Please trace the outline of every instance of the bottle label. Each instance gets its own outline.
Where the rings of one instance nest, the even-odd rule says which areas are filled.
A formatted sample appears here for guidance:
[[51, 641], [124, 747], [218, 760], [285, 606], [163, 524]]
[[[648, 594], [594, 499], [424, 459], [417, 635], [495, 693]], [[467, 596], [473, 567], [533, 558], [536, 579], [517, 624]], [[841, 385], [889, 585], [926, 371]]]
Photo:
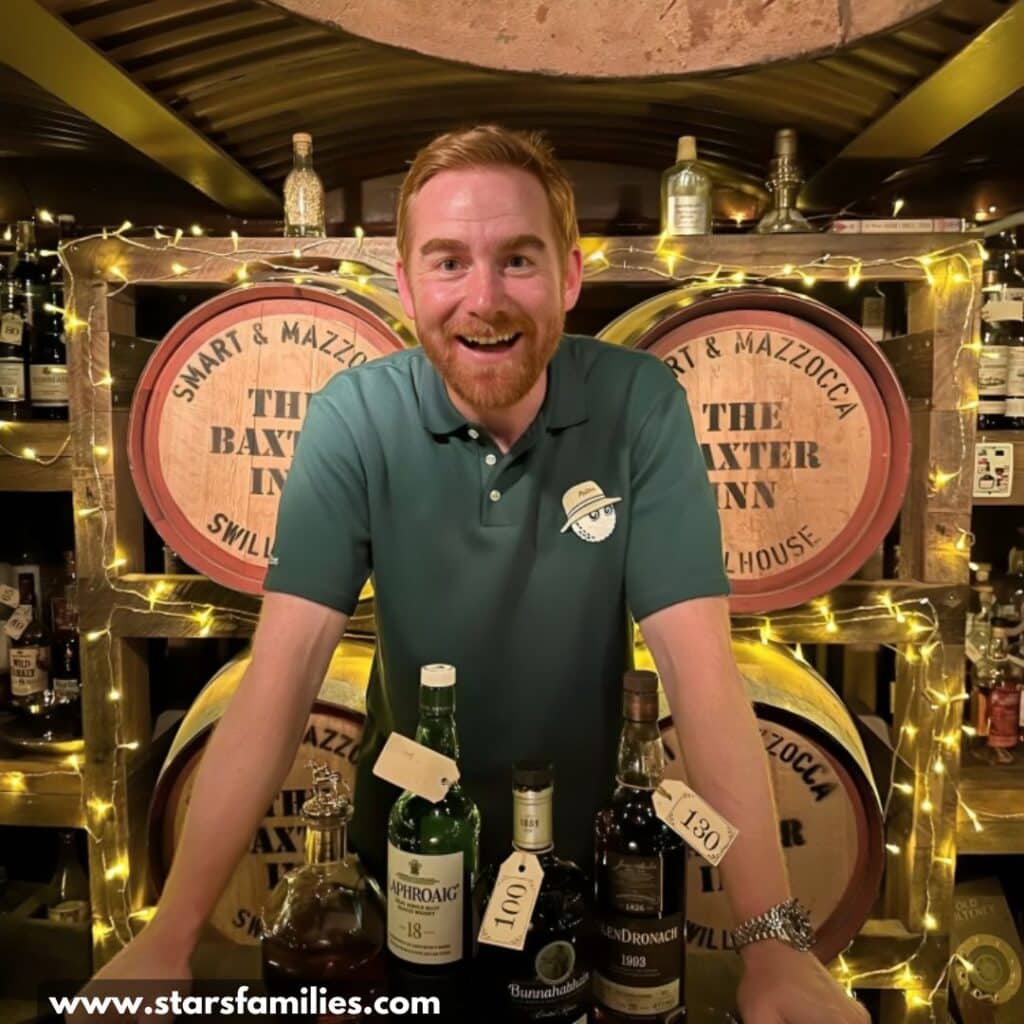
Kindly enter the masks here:
[[707, 232], [708, 210], [708, 201], [698, 196], [669, 196], [667, 205], [669, 233], [673, 235], [682, 235], [703, 234]]
[[540, 947], [530, 966], [534, 972], [531, 977], [512, 979], [505, 984], [509, 1003], [528, 1020], [540, 1020], [570, 1012], [587, 997], [590, 984], [590, 971], [573, 943], [564, 938], [557, 938]]
[[1020, 397], [1008, 397], [1005, 406], [1005, 415], [1009, 417], [1020, 417], [1024, 416], [1024, 394]]
[[1008, 376], [1008, 394], [1015, 394], [1024, 395], [1024, 345], [1018, 345], [1008, 348], [1007, 372]]
[[1021, 702], [1021, 688], [998, 686], [992, 689], [989, 699], [989, 712], [990, 724], [988, 738], [988, 744], [993, 747], [1013, 747], [1017, 744]]
[[7, 312], [0, 317], [0, 343], [11, 345], [21, 345], [23, 340], [23, 321], [21, 316], [14, 312]]
[[30, 368], [31, 401], [33, 405], [60, 407], [68, 405], [68, 374], [66, 365], [52, 364], [33, 364]]
[[654, 921], [627, 917], [610, 917], [599, 921], [600, 959], [594, 978], [594, 994], [598, 1001], [612, 1010], [626, 1014], [642, 1016], [665, 1012], [676, 1007], [680, 999], [680, 980], [683, 956], [683, 938], [681, 928], [681, 915], [675, 914]]
[[76, 677], [65, 677], [54, 675], [52, 682], [54, 694], [57, 699], [64, 702], [78, 700], [80, 697], [80, 680]]
[[25, 384], [24, 361], [19, 358], [0, 357], [0, 400], [12, 402], [24, 401], [26, 396]]
[[1006, 394], [1008, 370], [1008, 348], [1004, 346], [983, 346], [979, 363], [979, 371], [978, 384], [979, 394], [996, 397]]
[[610, 851], [607, 855], [607, 896], [610, 907], [618, 913], [635, 914], [660, 914], [663, 909], [663, 864], [660, 855], [629, 855]]
[[536, 850], [544, 850], [552, 845], [552, 816], [553, 786], [538, 790], [516, 789], [513, 793], [513, 842], [519, 849]]
[[90, 921], [90, 907], [87, 900], [67, 900], [48, 907], [47, 916], [50, 921], [65, 924], [81, 924]]
[[388, 842], [388, 882], [387, 905], [388, 949], [396, 956], [409, 963], [427, 965], [440, 965], [458, 962], [463, 956], [464, 857], [462, 853], [435, 855], [407, 853]]
[[29, 697], [46, 690], [48, 681], [46, 648], [39, 646], [11, 647], [10, 654], [11, 686], [12, 695], [19, 697]]
[[979, 399], [978, 412], [979, 416], [990, 415], [1005, 415], [1006, 403], [1004, 399], [998, 399], [990, 400], [984, 397]]

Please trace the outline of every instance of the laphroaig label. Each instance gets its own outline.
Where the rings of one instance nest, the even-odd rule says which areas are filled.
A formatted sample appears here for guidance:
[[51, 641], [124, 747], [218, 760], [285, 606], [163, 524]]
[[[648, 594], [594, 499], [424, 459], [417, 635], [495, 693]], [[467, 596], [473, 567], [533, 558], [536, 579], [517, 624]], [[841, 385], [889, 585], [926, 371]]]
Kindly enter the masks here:
[[607, 858], [608, 901], [611, 908], [617, 912], [633, 914], [660, 914], [663, 909], [663, 859], [657, 855], [632, 855], [609, 852]]
[[11, 693], [17, 697], [28, 697], [46, 690], [48, 681], [47, 662], [48, 651], [40, 646], [10, 648]]
[[410, 963], [426, 965], [443, 965], [459, 961], [463, 954], [462, 928], [465, 893], [463, 883], [463, 854], [428, 855], [407, 853], [388, 843], [388, 879], [387, 908], [388, 948], [393, 954]]
[[655, 920], [611, 916], [599, 921], [600, 957], [594, 977], [594, 993], [598, 1001], [613, 1011], [635, 1015], [649, 1015], [671, 1010], [680, 1003], [680, 980], [683, 956], [683, 939], [680, 915], [676, 914]]

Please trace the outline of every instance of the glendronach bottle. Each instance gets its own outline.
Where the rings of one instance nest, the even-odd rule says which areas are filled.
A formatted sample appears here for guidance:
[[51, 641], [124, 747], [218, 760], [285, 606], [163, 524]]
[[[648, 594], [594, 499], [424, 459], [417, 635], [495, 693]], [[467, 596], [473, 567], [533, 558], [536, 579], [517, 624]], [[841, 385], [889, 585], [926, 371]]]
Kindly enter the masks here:
[[284, 185], [285, 235], [303, 237], [325, 237], [325, 201], [323, 184], [312, 165], [312, 137], [307, 133], [297, 133], [292, 136], [293, 146], [293, 167], [286, 178]]
[[[480, 812], [457, 781], [449, 788], [444, 798], [435, 803], [406, 790], [398, 797], [390, 813], [388, 828], [387, 942], [389, 951], [401, 966], [412, 968], [415, 974], [445, 975], [455, 972], [473, 955], [474, 942], [471, 894], [478, 871]], [[420, 712], [415, 741], [456, 760], [459, 752], [455, 721], [455, 667], [435, 664], [422, 667], [419, 701]]]
[[[590, 972], [589, 955], [585, 935], [588, 882], [584, 872], [574, 863], [555, 856], [553, 838], [553, 776], [551, 763], [524, 761], [515, 763], [513, 779], [513, 850], [536, 854], [544, 874], [522, 952], [480, 943], [479, 970], [484, 979], [488, 997], [503, 1024], [586, 1024], [590, 1001]], [[496, 878], [493, 870], [481, 882], [481, 918]]]
[[[385, 906], [380, 887], [347, 846], [347, 829], [353, 810], [345, 783], [322, 762], [307, 762], [313, 773], [313, 794], [300, 809], [305, 826], [305, 864], [287, 873], [272, 891], [262, 913], [261, 955], [263, 978], [270, 993], [297, 996], [303, 987], [326, 988], [328, 997], [359, 998], [366, 1007], [385, 990]], [[331, 1016], [331, 1020], [361, 1020], [356, 1012]]]
[[658, 722], [657, 675], [648, 671], [630, 671], [624, 676], [623, 727], [618, 751], [617, 782], [609, 807], [598, 814], [595, 827], [595, 874], [597, 930], [594, 970], [594, 992], [597, 1020], [621, 1022], [666, 1022], [678, 1019], [682, 1002], [682, 983], [685, 954], [685, 846], [679, 835], [657, 817], [652, 796], [664, 778], [665, 760]]
[[661, 231], [668, 236], [685, 236], [710, 234], [712, 230], [712, 180], [705, 167], [698, 161], [696, 139], [692, 136], [683, 136], [678, 139], [676, 163], [663, 173], [661, 189]]

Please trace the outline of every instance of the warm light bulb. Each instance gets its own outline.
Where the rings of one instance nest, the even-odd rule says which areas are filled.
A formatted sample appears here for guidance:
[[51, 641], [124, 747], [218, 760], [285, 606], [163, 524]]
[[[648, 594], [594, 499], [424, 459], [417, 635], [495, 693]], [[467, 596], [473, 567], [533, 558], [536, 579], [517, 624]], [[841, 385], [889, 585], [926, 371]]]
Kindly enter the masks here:
[[922, 801], [920, 807], [922, 812], [926, 814], [930, 814], [934, 809], [934, 804], [927, 798]]
[[913, 786], [908, 783], [896, 783], [893, 787], [905, 794], [912, 794], [914, 791]]
[[40, 208], [38, 211], [38, 217], [41, 222], [48, 224], [54, 224], [54, 219], [50, 211], [44, 208]]
[[193, 236], [198, 237], [202, 236], [204, 234], [204, 230], [199, 224], [195, 223], [190, 226], [190, 231]]
[[901, 849], [897, 844], [887, 843], [885, 849], [894, 855], [898, 855], [901, 851]]
[[34, 461], [37, 459], [37, 454], [34, 448], [28, 447], [24, 447], [22, 450], [22, 457], [27, 460]]
[[187, 268], [179, 262], [173, 262], [172, 265], [172, 272], [176, 275], [181, 275], [187, 272]]
[[892, 212], [892, 217], [897, 217], [905, 205], [905, 200], [902, 198], [896, 198], [893, 203]]
[[364, 229], [360, 226], [357, 225], [354, 229], [354, 237], [358, 240], [362, 241], [365, 235]]
[[129, 866], [127, 860], [121, 859], [105, 871], [105, 879], [109, 881], [120, 878], [127, 878], [129, 871]]
[[110, 453], [109, 447], [102, 445], [93, 445], [93, 451], [96, 456], [100, 458], [106, 458]]
[[925, 930], [931, 931], [935, 930], [939, 927], [939, 923], [935, 916], [928, 912], [923, 919], [923, 926]]

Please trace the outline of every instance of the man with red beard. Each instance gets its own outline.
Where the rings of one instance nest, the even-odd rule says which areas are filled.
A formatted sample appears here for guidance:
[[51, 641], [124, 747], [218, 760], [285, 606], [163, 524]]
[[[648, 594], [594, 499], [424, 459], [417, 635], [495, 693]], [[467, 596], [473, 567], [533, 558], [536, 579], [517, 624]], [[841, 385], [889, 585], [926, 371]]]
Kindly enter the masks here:
[[[387, 815], [397, 793], [370, 772], [389, 732], [415, 733], [420, 666], [445, 661], [457, 668], [462, 780], [482, 811], [482, 863], [505, 858], [510, 843], [508, 792], [514, 759], [553, 760], [559, 793], [554, 843], [561, 854], [591, 865], [593, 816], [611, 793], [620, 723], [621, 679], [631, 657], [629, 614], [637, 620], [658, 667], [694, 787], [740, 831], [720, 870], [737, 920], [747, 922], [790, 900], [763, 746], [732, 653], [717, 515], [684, 394], [657, 358], [562, 332], [581, 289], [582, 265], [571, 185], [547, 147], [536, 138], [488, 126], [442, 136], [416, 156], [399, 200], [397, 278], [403, 304], [416, 323], [421, 346], [335, 376], [312, 401], [284, 494], [251, 666], [205, 753], [168, 882], [155, 917], [143, 934], [102, 973], [107, 977], [185, 977], [188, 952], [294, 758], [312, 701], [367, 576], [374, 575], [378, 637], [358, 779], [353, 844], [382, 878]], [[815, 959], [766, 925], [765, 936], [741, 949], [746, 967], [739, 998], [745, 1024], [858, 1024], [868, 1018]]]

